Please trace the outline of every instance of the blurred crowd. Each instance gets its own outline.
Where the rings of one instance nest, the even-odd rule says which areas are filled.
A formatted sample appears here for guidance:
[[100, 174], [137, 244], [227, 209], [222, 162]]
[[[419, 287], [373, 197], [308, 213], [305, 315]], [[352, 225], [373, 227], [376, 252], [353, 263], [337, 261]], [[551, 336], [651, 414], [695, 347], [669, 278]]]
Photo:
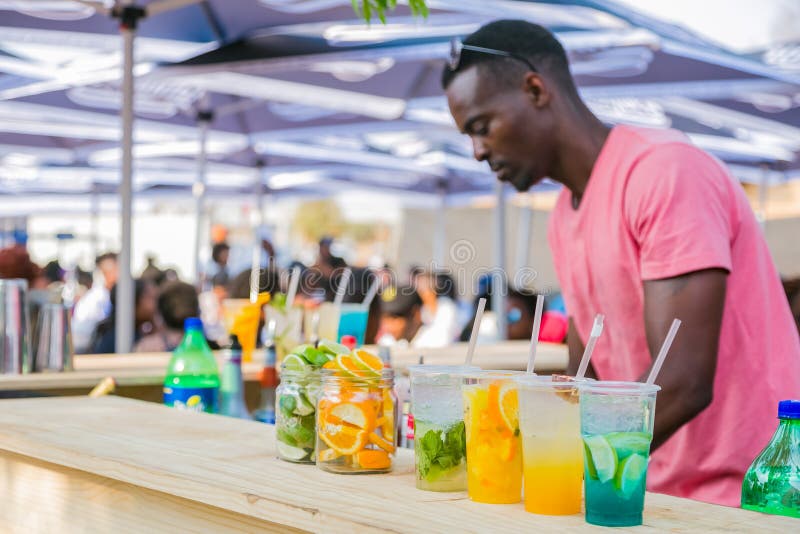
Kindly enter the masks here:
[[[173, 350], [182, 339], [184, 319], [198, 316], [202, 318], [210, 344], [217, 348], [228, 343], [225, 311], [234, 302], [249, 299], [253, 282], [258, 292], [287, 293], [291, 271], [299, 269], [300, 281], [295, 302], [308, 308], [334, 299], [346, 267], [352, 271], [342, 302], [361, 303], [375, 280], [380, 281], [380, 294], [371, 303], [365, 342], [386, 345], [405, 345], [418, 348], [434, 348], [469, 339], [474, 315], [480, 298], [487, 297], [487, 306], [478, 334], [478, 343], [489, 343], [501, 339], [528, 339], [532, 330], [536, 297], [532, 291], [520, 291], [510, 287], [501, 287], [506, 293], [504, 312], [507, 328], [504, 336], [499, 335], [497, 312], [492, 305], [493, 285], [491, 275], [478, 279], [474, 300], [462, 300], [454, 277], [448, 272], [414, 267], [401, 276], [386, 265], [378, 269], [350, 266], [332, 251], [333, 239], [325, 236], [319, 241], [316, 261], [309, 266], [295, 260], [283, 269], [278, 266], [274, 247], [268, 239], [263, 240], [259, 272], [254, 278], [250, 269], [232, 273], [229, 261], [231, 247], [225, 242], [214, 243], [210, 262], [197, 285], [182, 281], [174, 269], [159, 267], [155, 257], [147, 257], [146, 266], [135, 281], [134, 352], [160, 352]], [[54, 294], [73, 307], [72, 323], [73, 341], [77, 353], [113, 353], [116, 341], [116, 287], [119, 276], [118, 256], [112, 252], [97, 256], [93, 274], [76, 269], [65, 271], [55, 259], [42, 268], [33, 263], [23, 243], [0, 250], [0, 278], [22, 278], [27, 280], [34, 299], [53, 301]], [[566, 314], [559, 296], [548, 296], [542, 322], [540, 340], [563, 343], [567, 330]], [[800, 333], [800, 278], [783, 282]]]

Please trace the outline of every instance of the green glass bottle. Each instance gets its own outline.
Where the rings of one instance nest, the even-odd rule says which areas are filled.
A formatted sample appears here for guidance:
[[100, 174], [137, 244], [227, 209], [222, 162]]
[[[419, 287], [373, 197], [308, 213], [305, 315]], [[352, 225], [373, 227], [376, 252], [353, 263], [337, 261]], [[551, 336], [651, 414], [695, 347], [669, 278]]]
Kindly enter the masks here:
[[744, 477], [741, 503], [743, 508], [760, 512], [800, 518], [800, 400], [787, 400], [779, 403], [779, 426], [770, 442], [754, 461]]
[[220, 379], [217, 363], [204, 335], [202, 323], [199, 318], [188, 318], [185, 322], [185, 334], [180, 344], [174, 351], [167, 368], [163, 391], [163, 401], [166, 406], [200, 412], [216, 413], [220, 383]]

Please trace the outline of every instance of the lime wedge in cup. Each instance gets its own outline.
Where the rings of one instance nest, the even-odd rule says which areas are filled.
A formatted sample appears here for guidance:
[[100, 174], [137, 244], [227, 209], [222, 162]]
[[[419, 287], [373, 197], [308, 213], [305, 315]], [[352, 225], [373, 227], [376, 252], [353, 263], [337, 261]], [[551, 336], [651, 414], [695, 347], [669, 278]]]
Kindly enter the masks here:
[[639, 454], [632, 454], [620, 463], [619, 469], [614, 478], [614, 486], [624, 499], [630, 498], [636, 490], [641, 482], [647, 470], [647, 459], [643, 456]]
[[587, 458], [588, 468], [590, 475], [594, 472], [598, 480], [603, 483], [607, 482], [614, 478], [617, 468], [617, 456], [615, 451], [603, 435], [593, 435], [584, 438], [584, 443], [588, 451]]
[[650, 445], [652, 437], [649, 433], [641, 432], [614, 432], [604, 435], [608, 442], [616, 452], [619, 463], [620, 462], [633, 454], [639, 454], [646, 457], [649, 453]]

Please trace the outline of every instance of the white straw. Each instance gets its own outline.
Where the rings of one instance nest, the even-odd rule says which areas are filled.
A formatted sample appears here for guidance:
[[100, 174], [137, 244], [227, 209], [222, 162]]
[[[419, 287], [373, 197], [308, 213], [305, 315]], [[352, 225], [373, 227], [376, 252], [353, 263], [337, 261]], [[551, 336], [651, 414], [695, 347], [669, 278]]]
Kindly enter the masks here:
[[250, 281], [250, 303], [256, 303], [259, 291], [260, 271], [261, 250], [260, 246], [256, 246], [253, 251]]
[[534, 372], [534, 365], [538, 344], [544, 300], [543, 295], [537, 295], [535, 311], [531, 340], [527, 370], [529, 374]]
[[291, 308], [294, 302], [298, 288], [300, 280], [300, 275], [301, 271], [299, 266], [295, 266], [292, 270], [286, 301], [286, 305], [287, 309]]
[[604, 315], [600, 314], [597, 314], [594, 320], [592, 329], [575, 377], [577, 379], [582, 379], [587, 371], [591, 356], [594, 350], [597, 341], [603, 330], [603, 325]]
[[352, 272], [349, 267], [344, 269], [342, 273], [337, 291], [334, 302], [334, 305], [338, 307], [342, 304], [349, 282]]
[[673, 322], [664, 342], [660, 350], [653, 366], [646, 382], [649, 385], [653, 385], [662, 366], [673, 341], [681, 324], [680, 320], [676, 318]]
[[474, 321], [466, 356], [465, 364], [467, 365], [471, 364], [477, 341], [481, 322], [486, 304], [486, 298], [481, 298], [478, 303], [478, 307]]
[[376, 296], [380, 288], [380, 278], [376, 277], [369, 289], [362, 303], [362, 309], [369, 309], [372, 302]]

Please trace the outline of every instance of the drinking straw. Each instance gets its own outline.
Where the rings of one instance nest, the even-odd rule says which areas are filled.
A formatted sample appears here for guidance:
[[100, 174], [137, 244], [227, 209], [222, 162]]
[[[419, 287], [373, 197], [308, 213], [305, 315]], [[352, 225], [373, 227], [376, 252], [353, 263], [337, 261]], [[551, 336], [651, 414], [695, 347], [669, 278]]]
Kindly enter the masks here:
[[603, 329], [604, 314], [597, 314], [594, 320], [592, 329], [575, 377], [577, 379], [582, 379], [587, 371], [590, 359], [598, 339], [602, 333]]
[[653, 385], [674, 339], [681, 324], [680, 320], [676, 318], [673, 321], [669, 331], [663, 343], [653, 366], [646, 382], [647, 385]]
[[300, 266], [295, 266], [292, 270], [288, 291], [286, 300], [286, 304], [287, 310], [291, 308], [295, 299], [300, 280]]
[[537, 295], [534, 319], [532, 331], [530, 348], [529, 353], [529, 359], [527, 369], [527, 373], [532, 374], [534, 371], [534, 365], [538, 344], [544, 300], [543, 295]]
[[362, 303], [362, 309], [369, 309], [372, 301], [377, 294], [380, 288], [380, 279], [376, 278], [371, 285]]
[[477, 310], [473, 325], [466, 356], [465, 364], [470, 365], [472, 360], [477, 340], [481, 322], [486, 303], [486, 298], [481, 298], [479, 301]]
[[260, 270], [261, 251], [260, 247], [256, 246], [253, 251], [250, 280], [250, 302], [254, 304], [258, 301], [259, 288]]
[[334, 306], [340, 307], [343, 301], [349, 282], [352, 272], [349, 267], [345, 268], [341, 276], [334, 302]]

